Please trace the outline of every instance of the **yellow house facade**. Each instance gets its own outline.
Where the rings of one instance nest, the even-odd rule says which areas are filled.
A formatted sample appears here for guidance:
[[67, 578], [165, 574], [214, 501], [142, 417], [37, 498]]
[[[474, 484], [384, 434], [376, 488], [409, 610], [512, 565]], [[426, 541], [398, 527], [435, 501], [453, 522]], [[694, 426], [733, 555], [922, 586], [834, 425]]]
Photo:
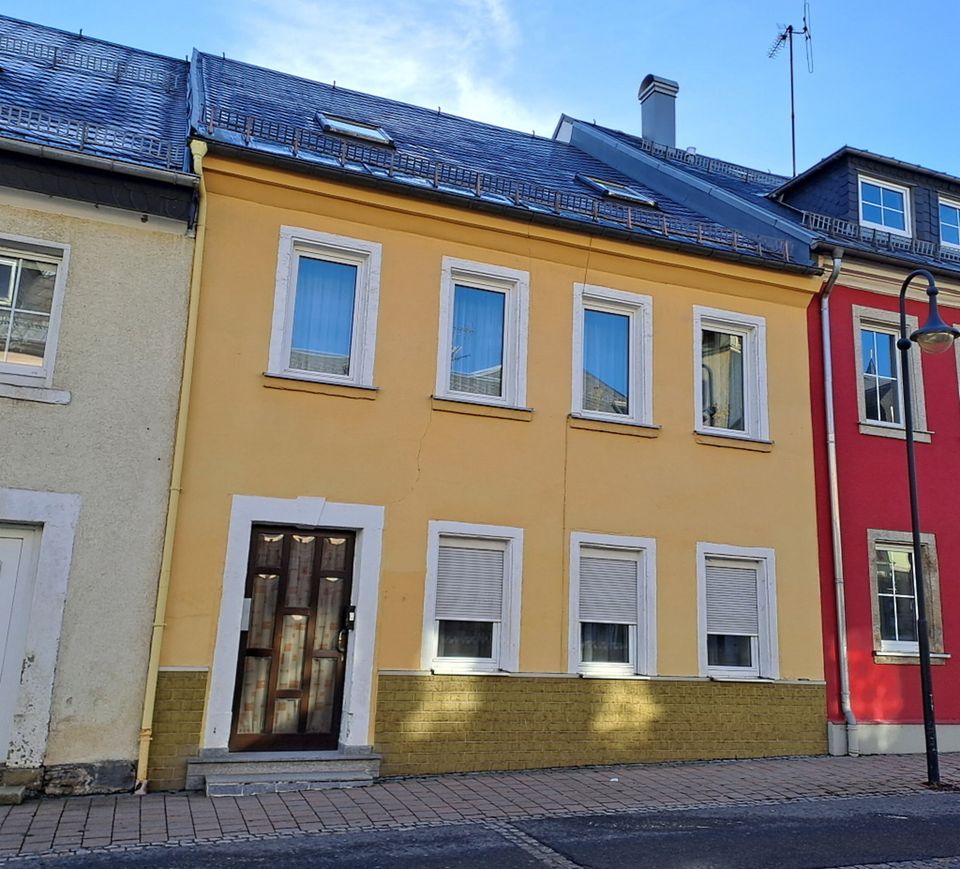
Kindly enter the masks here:
[[[823, 753], [826, 743], [805, 310], [822, 282], [809, 266], [686, 245], [665, 246], [648, 237], [498, 208], [480, 209], [384, 183], [354, 182], [339, 168], [254, 155], [249, 139], [225, 141], [204, 115], [202, 262], [196, 294], [189, 414], [182, 421], [182, 466], [149, 749], [152, 787], [198, 786], [234, 761], [261, 771], [288, 761], [309, 772], [342, 758], [372, 759], [384, 775], [696, 758]], [[227, 62], [203, 55], [193, 61], [209, 94]], [[353, 118], [389, 131], [387, 122], [354, 109]], [[597, 386], [596, 370], [623, 374]], [[348, 325], [324, 333], [323, 318]]]

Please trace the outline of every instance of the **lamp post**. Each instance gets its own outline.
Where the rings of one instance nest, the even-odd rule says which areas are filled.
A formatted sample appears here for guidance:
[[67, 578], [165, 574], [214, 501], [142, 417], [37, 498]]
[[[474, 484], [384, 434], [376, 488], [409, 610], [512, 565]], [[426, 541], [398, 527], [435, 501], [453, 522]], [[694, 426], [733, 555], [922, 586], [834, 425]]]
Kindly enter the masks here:
[[[916, 269], [908, 274], [902, 284], [899, 297], [900, 335], [897, 345], [900, 352], [903, 384], [905, 430], [912, 530], [913, 564], [917, 606], [917, 624], [928, 785], [940, 786], [940, 777], [930, 660], [930, 652], [921, 548], [920, 525], [915, 460], [913, 412], [909, 360], [909, 351], [915, 341], [925, 353], [942, 353], [950, 348], [960, 332], [943, 321], [938, 312], [937, 303], [938, 290], [933, 275], [925, 269]], [[926, 279], [929, 309], [927, 323], [907, 337], [906, 294], [912, 279], [921, 276]]]

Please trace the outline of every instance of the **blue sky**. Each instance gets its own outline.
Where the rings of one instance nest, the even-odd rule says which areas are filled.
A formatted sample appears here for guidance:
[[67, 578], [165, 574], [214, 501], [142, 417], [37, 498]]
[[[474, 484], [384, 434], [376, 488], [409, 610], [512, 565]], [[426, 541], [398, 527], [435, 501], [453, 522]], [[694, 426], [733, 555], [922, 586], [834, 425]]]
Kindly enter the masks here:
[[[649, 71], [678, 81], [677, 144], [713, 156], [788, 175], [790, 168], [788, 65], [785, 51], [773, 61], [766, 56], [780, 24], [802, 25], [803, 0], [574, 0], [167, 0], [162, 4], [65, 0], [5, 0], [3, 13], [179, 57], [195, 47], [300, 75], [549, 136], [561, 112], [633, 132], [640, 131], [639, 82]], [[956, 92], [960, 4], [952, 0], [811, 0], [815, 73], [808, 75], [801, 51], [797, 58], [798, 169], [804, 168], [846, 143], [960, 176], [960, 117]]]

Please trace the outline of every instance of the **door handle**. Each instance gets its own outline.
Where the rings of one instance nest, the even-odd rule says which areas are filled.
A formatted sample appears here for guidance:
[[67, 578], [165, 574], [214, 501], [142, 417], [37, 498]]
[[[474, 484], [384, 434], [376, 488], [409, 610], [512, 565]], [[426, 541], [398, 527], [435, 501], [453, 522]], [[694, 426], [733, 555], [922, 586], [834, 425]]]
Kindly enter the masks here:
[[346, 653], [346, 642], [348, 630], [345, 627], [338, 632], [336, 647], [338, 652], [342, 653]]

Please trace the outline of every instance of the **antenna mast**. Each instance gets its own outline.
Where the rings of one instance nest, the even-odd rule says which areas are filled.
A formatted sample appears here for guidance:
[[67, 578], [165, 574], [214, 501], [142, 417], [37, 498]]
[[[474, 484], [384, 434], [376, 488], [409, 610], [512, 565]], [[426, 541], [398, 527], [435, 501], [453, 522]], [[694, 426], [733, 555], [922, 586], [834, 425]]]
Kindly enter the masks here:
[[804, 37], [808, 73], [813, 73], [812, 34], [810, 23], [810, 9], [809, 0], [805, 0], [804, 6], [803, 25], [802, 29], [797, 29], [792, 25], [778, 25], [778, 34], [768, 53], [768, 57], [772, 59], [776, 56], [784, 44], [788, 44], [789, 54], [790, 76], [791, 141], [792, 147], [792, 172], [795, 177], [797, 173], [796, 154], [795, 88], [794, 69], [794, 36]]

